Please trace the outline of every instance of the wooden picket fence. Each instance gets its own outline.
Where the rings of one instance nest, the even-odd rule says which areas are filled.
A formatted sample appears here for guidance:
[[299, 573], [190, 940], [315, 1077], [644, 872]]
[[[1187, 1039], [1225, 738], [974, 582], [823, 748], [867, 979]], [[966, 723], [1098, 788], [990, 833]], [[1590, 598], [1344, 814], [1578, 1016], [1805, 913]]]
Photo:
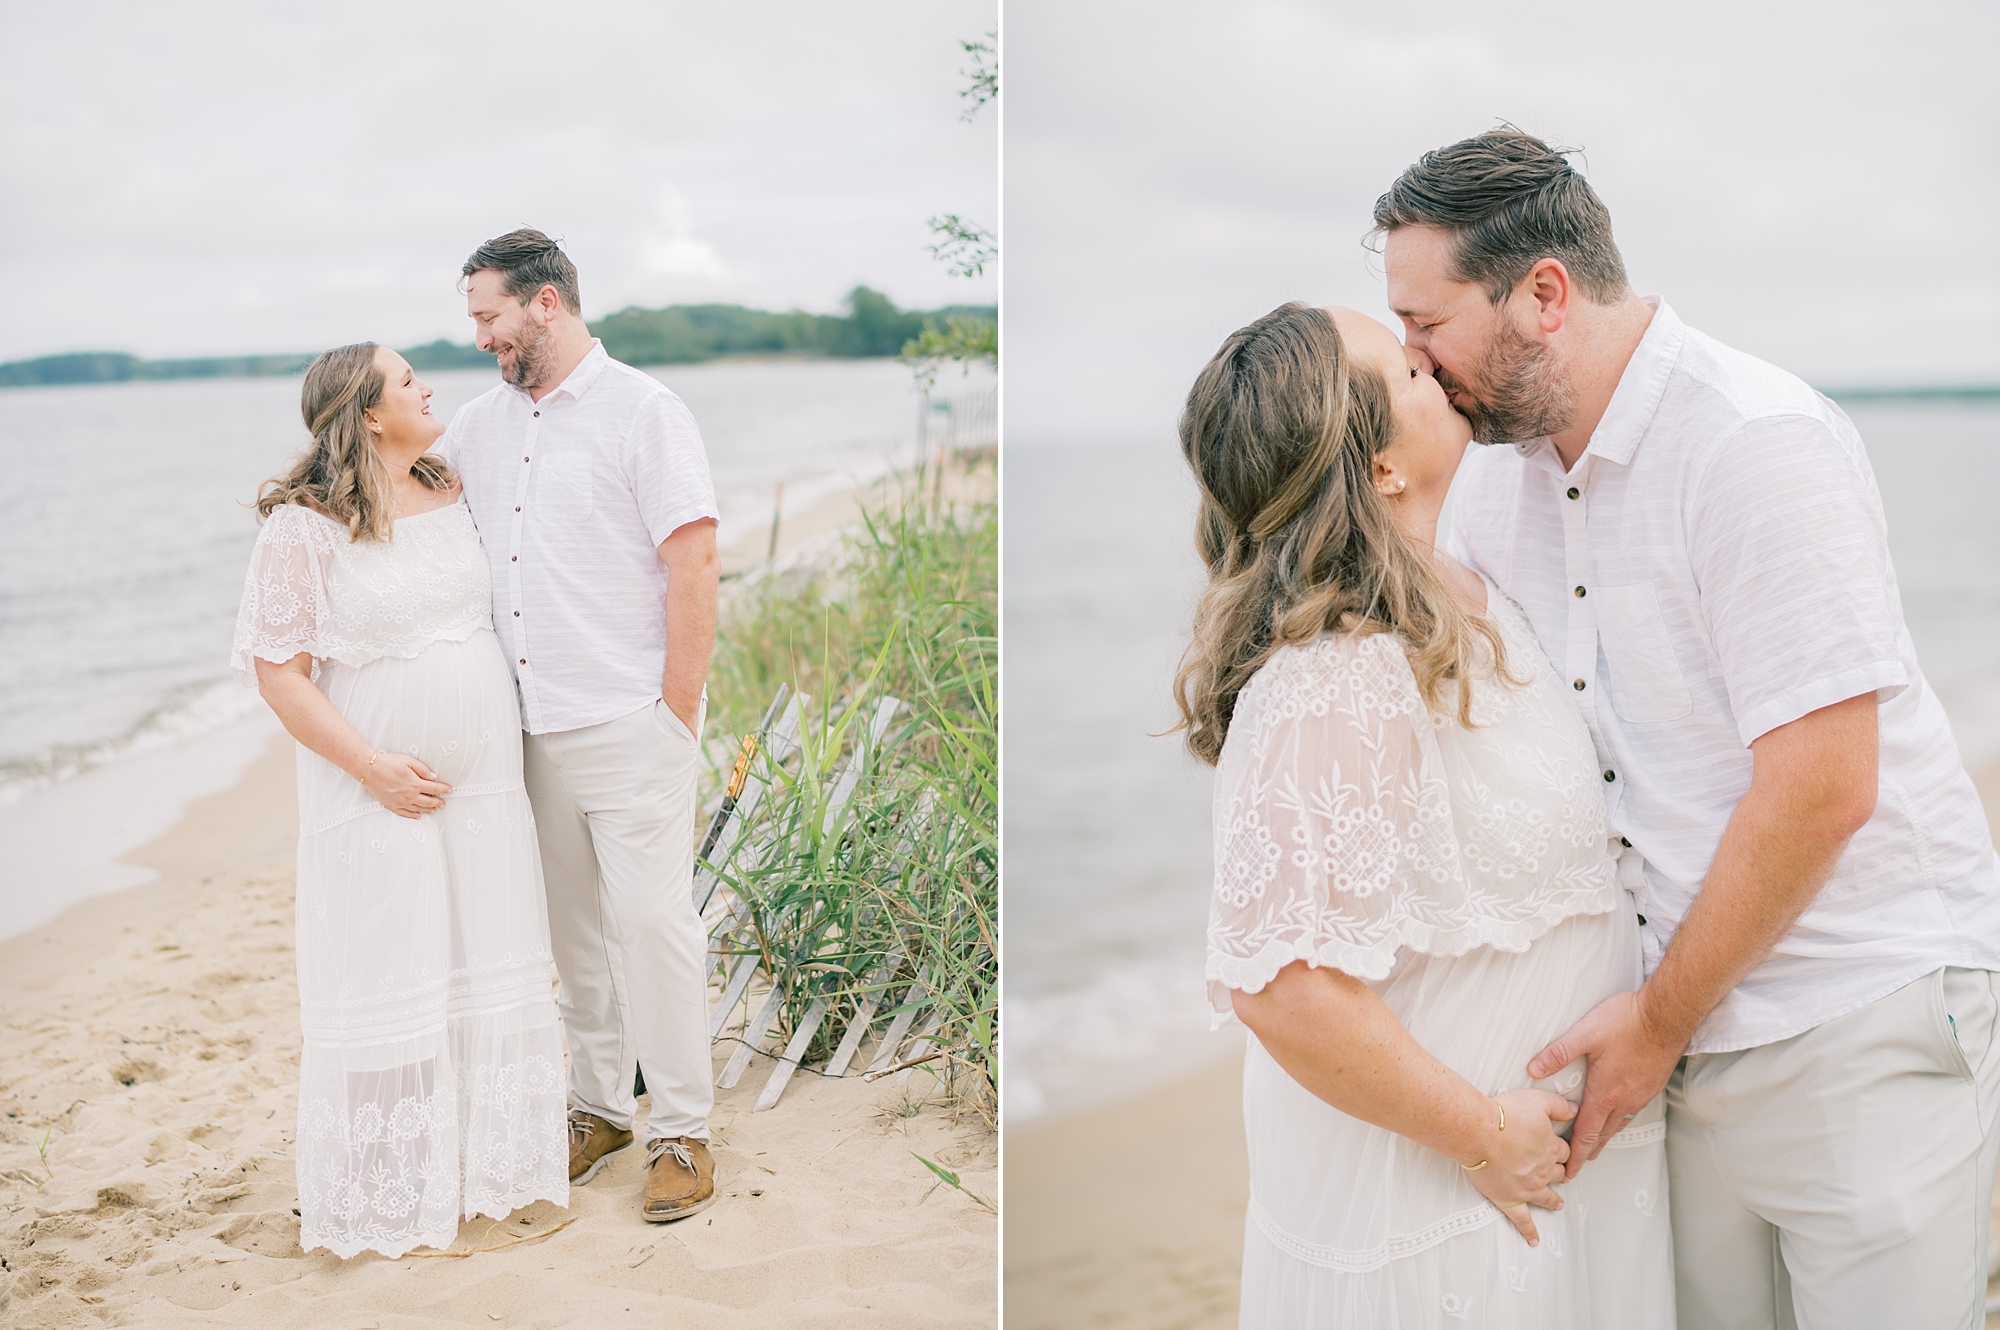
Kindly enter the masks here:
[[[771, 955], [759, 942], [751, 905], [730, 884], [746, 880], [762, 860], [765, 851], [758, 814], [769, 793], [785, 781], [799, 779], [802, 729], [808, 722], [811, 699], [782, 685], [755, 732], [747, 735], [697, 857], [693, 889], [695, 909], [708, 921], [710, 951], [722, 989], [708, 1016], [711, 1041], [733, 1040], [736, 1045], [715, 1082], [720, 1089], [734, 1088], [759, 1055], [774, 1062], [752, 1111], [774, 1108], [822, 1027], [835, 1018], [831, 981], [813, 964], [817, 938], [812, 919], [793, 920], [803, 941], [791, 952]], [[872, 1079], [894, 1072], [906, 1079], [930, 1051], [939, 1017], [927, 965], [908, 975], [905, 949], [893, 947], [864, 979], [840, 1040], [819, 1074], [830, 1078], [859, 1074]], [[841, 812], [869, 780], [889, 768], [899, 736], [891, 731], [905, 704], [886, 696], [876, 702], [847, 757], [829, 775], [822, 831], [832, 831]], [[816, 993], [780, 1048], [772, 1041], [789, 993]], [[858, 1074], [858, 1056], [873, 1039], [872, 1055]]]

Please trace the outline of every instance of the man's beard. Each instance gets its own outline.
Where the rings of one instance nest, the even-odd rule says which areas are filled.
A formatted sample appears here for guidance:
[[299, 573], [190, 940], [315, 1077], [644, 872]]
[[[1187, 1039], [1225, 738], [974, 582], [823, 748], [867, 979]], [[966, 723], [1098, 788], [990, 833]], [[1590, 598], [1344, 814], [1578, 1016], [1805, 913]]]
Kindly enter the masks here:
[[546, 326], [530, 320], [524, 320], [513, 340], [513, 359], [510, 369], [503, 360], [502, 366], [503, 378], [512, 385], [532, 389], [541, 386], [550, 362], [550, 334]]
[[1548, 346], [1529, 338], [1503, 317], [1490, 345], [1472, 372], [1476, 390], [1440, 370], [1439, 383], [1457, 395], [1452, 405], [1471, 422], [1474, 439], [1487, 444], [1520, 443], [1557, 433], [1568, 427], [1574, 415], [1575, 393], [1569, 378]]

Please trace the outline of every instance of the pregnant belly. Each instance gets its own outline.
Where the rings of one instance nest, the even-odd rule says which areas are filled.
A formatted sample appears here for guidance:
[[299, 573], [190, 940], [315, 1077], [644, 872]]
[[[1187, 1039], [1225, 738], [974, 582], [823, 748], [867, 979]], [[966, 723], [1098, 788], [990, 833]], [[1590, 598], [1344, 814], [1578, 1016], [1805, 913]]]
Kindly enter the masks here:
[[329, 662], [322, 670], [320, 686], [336, 710], [373, 749], [410, 755], [427, 764], [442, 780], [456, 787], [520, 781], [521, 747], [517, 694], [495, 633], [484, 628], [463, 642], [437, 641], [411, 659], [383, 658], [355, 668]]
[[[1521, 954], [1481, 947], [1455, 958], [1406, 956], [1378, 991], [1421, 1045], [1488, 1094], [1531, 1084], [1525, 1069], [1528, 1060], [1606, 997], [1638, 987], [1641, 977], [1637, 922], [1621, 891], [1618, 908], [1607, 914], [1573, 916], [1555, 925]], [[1579, 1065], [1535, 1085], [1580, 1099], [1583, 1068]]]

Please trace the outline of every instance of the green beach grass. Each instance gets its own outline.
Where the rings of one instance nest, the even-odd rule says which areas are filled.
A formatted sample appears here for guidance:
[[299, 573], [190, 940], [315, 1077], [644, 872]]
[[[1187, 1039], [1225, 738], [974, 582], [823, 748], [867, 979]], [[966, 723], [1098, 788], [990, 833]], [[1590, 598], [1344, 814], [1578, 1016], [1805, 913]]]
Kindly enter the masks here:
[[[741, 735], [755, 729], [781, 683], [808, 696], [798, 756], [772, 780], [745, 836], [760, 849], [752, 864], [739, 855], [722, 878], [751, 909], [754, 944], [787, 987], [778, 1032], [787, 1038], [816, 999], [829, 1008], [801, 1066], [824, 1064], [864, 997], [889, 995], [873, 1018], [878, 1028], [908, 1005], [906, 984], [921, 975], [930, 994], [910, 1033], [930, 1032], [926, 1065], [949, 1104], [996, 1123], [998, 840], [997, 514], [991, 457], [955, 463], [952, 491], [975, 490], [982, 498], [953, 502], [935, 475], [906, 478], [825, 556], [804, 566], [755, 574], [733, 592], [725, 609], [709, 683], [713, 729], [730, 738], [705, 806], [713, 808]], [[865, 746], [869, 720], [885, 696], [904, 702], [849, 802], [830, 814], [829, 803], [841, 765]]]

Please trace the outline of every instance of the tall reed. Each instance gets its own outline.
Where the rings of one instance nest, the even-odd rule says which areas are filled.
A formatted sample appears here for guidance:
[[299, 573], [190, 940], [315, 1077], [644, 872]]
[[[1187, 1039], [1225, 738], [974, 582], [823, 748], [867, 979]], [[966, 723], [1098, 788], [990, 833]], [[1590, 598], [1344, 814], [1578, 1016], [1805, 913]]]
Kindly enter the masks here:
[[[908, 981], [921, 973], [930, 992], [913, 1031], [932, 1030], [930, 1066], [950, 1101], [994, 1121], [997, 1106], [998, 706], [997, 507], [991, 498], [953, 505], [920, 476], [874, 508], [835, 553], [807, 568], [762, 576], [736, 593], [723, 624], [710, 681], [711, 709], [724, 736], [753, 729], [780, 683], [811, 696], [796, 761], [777, 774], [745, 835], [756, 861], [739, 858], [723, 879], [751, 908], [753, 942], [787, 986], [782, 1035], [816, 998], [831, 1008], [804, 1059], [808, 1067], [827, 1058], [865, 994], [886, 989], [894, 996], [875, 1016], [878, 1028], [905, 1006]], [[862, 754], [869, 721], [883, 696], [905, 703], [878, 750]], [[862, 761], [866, 775], [845, 807], [830, 815], [829, 800], [842, 762]], [[991, 492], [990, 458], [970, 480]], [[897, 956], [888, 984], [878, 974]]]

